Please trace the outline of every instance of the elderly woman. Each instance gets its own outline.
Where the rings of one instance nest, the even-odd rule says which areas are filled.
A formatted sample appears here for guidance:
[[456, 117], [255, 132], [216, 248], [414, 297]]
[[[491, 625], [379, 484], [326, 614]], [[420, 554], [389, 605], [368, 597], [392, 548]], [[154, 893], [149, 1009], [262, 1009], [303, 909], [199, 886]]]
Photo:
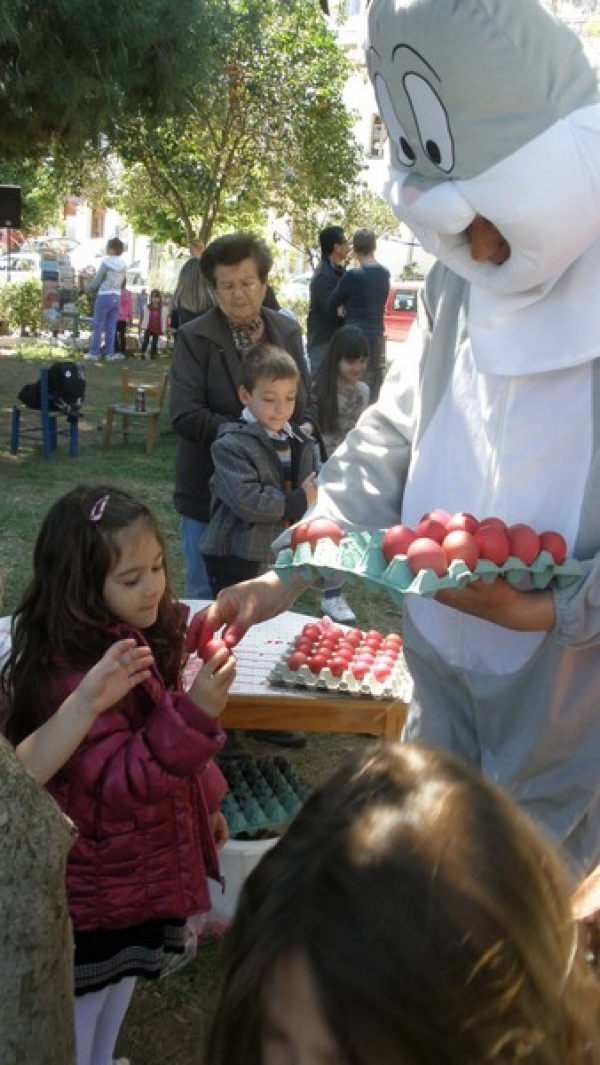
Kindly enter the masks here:
[[221, 425], [240, 416], [242, 408], [238, 395], [239, 364], [245, 352], [259, 340], [285, 348], [294, 359], [300, 372], [299, 399], [292, 419], [311, 432], [313, 423], [306, 410], [310, 383], [299, 324], [289, 317], [263, 306], [272, 256], [266, 244], [253, 234], [238, 232], [219, 237], [207, 246], [200, 260], [202, 272], [213, 294], [216, 306], [178, 329], [171, 371], [170, 411], [173, 429], [178, 435], [174, 499], [175, 507], [182, 517], [182, 540], [186, 566], [185, 591], [189, 598], [212, 598], [204, 565], [199, 549], [199, 542], [209, 518], [210, 498], [209, 481], [213, 471], [211, 446]]

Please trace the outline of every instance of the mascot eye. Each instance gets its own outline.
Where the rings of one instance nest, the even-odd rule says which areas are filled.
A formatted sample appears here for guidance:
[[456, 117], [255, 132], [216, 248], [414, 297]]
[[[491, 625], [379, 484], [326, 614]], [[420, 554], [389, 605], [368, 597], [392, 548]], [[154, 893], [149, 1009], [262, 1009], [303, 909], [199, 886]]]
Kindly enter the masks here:
[[452, 138], [445, 109], [440, 99], [429, 83], [417, 74], [407, 74], [404, 80], [405, 87], [413, 110], [422, 146], [428, 158], [437, 168], [447, 173], [451, 171], [454, 165], [454, 155]]
[[397, 155], [399, 162], [408, 167], [412, 167], [416, 159], [416, 153], [412, 147], [404, 129], [398, 119], [385, 82], [378, 73], [374, 79], [374, 88], [381, 118], [390, 138], [397, 146]]

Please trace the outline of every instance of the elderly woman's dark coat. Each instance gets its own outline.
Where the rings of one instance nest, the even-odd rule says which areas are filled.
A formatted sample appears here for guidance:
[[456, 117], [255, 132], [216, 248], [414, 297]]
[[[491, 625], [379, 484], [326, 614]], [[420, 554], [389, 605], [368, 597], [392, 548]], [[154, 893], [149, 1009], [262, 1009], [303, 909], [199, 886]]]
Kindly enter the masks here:
[[[210, 451], [220, 425], [239, 418], [242, 408], [237, 392], [241, 355], [235, 347], [227, 319], [217, 307], [179, 328], [171, 369], [170, 410], [173, 429], [178, 435], [174, 500], [176, 510], [182, 515], [206, 523], [209, 519], [210, 501], [209, 480], [214, 471]], [[266, 341], [287, 350], [298, 366], [300, 378], [297, 402], [293, 417], [294, 422], [301, 423], [306, 419], [308, 397], [310, 393], [309, 375], [304, 353], [300, 325], [289, 316], [264, 308], [261, 312], [267, 334]]]

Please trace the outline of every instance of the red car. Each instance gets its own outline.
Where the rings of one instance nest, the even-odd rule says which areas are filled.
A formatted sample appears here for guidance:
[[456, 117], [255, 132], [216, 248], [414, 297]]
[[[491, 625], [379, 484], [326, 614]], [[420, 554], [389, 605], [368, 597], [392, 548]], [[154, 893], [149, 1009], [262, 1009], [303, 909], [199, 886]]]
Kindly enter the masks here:
[[384, 312], [384, 331], [386, 339], [392, 341], [404, 341], [412, 324], [416, 317], [418, 296], [423, 286], [423, 281], [409, 281], [395, 280], [391, 282], [390, 289]]

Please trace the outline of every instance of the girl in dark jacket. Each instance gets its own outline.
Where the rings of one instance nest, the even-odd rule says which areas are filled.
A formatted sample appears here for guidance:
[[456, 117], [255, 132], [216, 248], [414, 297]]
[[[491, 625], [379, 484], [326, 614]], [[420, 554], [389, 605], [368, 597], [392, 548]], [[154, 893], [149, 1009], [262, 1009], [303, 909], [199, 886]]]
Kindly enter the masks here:
[[186, 917], [210, 908], [207, 877], [218, 877], [217, 843], [224, 840], [227, 831], [218, 806], [227, 787], [212, 758], [226, 740], [218, 720], [235, 673], [235, 660], [223, 649], [202, 667], [186, 694], [182, 688], [186, 617], [170, 593], [164, 556], [164, 539], [153, 515], [144, 504], [116, 486], [80, 486], [57, 501], [46, 516], [35, 547], [33, 579], [13, 619], [11, 650], [2, 672], [2, 694], [8, 705], [7, 737], [17, 745], [49, 718], [111, 644], [126, 637], [151, 648], [153, 659], [149, 676], [98, 718], [77, 750], [48, 782], [48, 790], [79, 831], [67, 864], [67, 891], [75, 935], [75, 1025], [78, 1065], [103, 1065], [114, 1060], [114, 1047], [138, 975], [158, 977], [168, 953], [182, 952]]

